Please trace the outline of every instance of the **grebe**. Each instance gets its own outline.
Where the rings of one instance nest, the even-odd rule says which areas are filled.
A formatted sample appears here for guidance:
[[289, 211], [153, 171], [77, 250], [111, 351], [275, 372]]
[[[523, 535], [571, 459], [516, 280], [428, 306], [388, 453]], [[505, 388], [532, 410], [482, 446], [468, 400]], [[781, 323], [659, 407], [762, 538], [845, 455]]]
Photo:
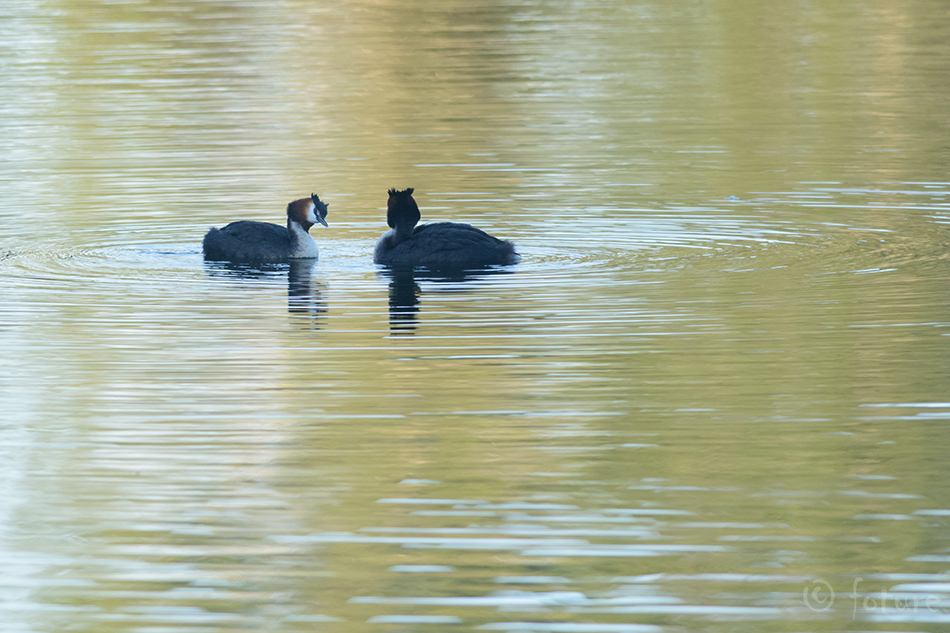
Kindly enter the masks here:
[[328, 212], [328, 205], [321, 201], [315, 193], [308, 198], [302, 198], [287, 205], [287, 223], [285, 228], [277, 224], [254, 221], [241, 221], [233, 222], [219, 229], [211, 228], [202, 240], [205, 260], [218, 261], [270, 263], [309, 258], [314, 259], [318, 257], [318, 246], [308, 231], [316, 222], [328, 227], [325, 217]]
[[382, 235], [375, 246], [374, 263], [397, 267], [423, 267], [435, 269], [456, 268], [477, 268], [493, 265], [505, 265], [517, 263], [520, 259], [511, 242], [498, 239], [468, 224], [444, 222], [415, 226], [422, 216], [412, 195], [414, 188], [409, 188], [403, 191], [389, 190], [387, 222], [391, 229]]

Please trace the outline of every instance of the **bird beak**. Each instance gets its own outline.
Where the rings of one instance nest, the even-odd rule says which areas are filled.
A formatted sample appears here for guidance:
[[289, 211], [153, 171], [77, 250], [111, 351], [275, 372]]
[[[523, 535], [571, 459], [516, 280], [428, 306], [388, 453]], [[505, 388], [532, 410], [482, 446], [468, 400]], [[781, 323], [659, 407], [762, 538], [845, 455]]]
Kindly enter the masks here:
[[[328, 228], [328, 225], [324, 216], [326, 215], [329, 205], [320, 200], [316, 193], [311, 193], [311, 200], [313, 203], [314, 207], [312, 211], [316, 221]], [[320, 213], [322, 207], [323, 214]]]

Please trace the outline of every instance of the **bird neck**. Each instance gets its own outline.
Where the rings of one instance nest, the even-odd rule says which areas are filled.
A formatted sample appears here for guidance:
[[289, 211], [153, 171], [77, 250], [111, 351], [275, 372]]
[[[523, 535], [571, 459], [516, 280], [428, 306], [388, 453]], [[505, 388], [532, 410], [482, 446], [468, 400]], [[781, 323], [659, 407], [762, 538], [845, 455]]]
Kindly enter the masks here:
[[317, 249], [315, 240], [304, 227], [297, 222], [289, 219], [287, 225], [291, 253], [298, 257], [314, 257]]
[[401, 222], [396, 224], [393, 231], [393, 246], [411, 238], [415, 226], [415, 222]]

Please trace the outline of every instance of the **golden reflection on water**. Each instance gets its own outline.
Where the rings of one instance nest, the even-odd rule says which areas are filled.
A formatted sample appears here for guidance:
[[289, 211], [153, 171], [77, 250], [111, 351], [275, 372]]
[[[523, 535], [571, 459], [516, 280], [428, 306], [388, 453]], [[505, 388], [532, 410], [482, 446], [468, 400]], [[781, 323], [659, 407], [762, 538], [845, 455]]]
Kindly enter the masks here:
[[[5, 46], [0, 202], [0, 370], [0, 451], [7, 476], [0, 508], [0, 601], [11, 630], [283, 629], [445, 626], [511, 631], [838, 630], [862, 627], [938, 632], [946, 623], [946, 471], [948, 186], [946, 177], [947, 65], [939, 3], [864, 8], [503, 2], [285, 4], [160, 2], [84, 5], [15, 1], [0, 29]], [[525, 259], [516, 267], [453, 278], [396, 275], [371, 265], [371, 246], [384, 228], [385, 190], [414, 185], [426, 220], [468, 221], [516, 242]], [[279, 222], [287, 200], [314, 191], [331, 202], [330, 229], [316, 233], [322, 258], [312, 266], [224, 267], [202, 263], [199, 238], [209, 226], [246, 218]]]

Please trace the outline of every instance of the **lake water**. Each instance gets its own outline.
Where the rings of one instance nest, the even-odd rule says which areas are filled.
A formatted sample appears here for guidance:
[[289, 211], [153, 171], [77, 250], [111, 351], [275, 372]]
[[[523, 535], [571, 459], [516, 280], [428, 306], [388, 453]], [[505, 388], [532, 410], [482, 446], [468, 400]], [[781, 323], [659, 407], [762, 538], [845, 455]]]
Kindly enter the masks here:
[[[11, 0], [0, 11], [0, 293], [0, 620], [3, 632], [478, 631], [570, 633], [874, 631], [939, 632], [950, 626], [950, 100], [950, 13], [942, 0], [895, 4], [549, 2], [538, 0], [407, 2], [71, 2]], [[518, 244], [521, 264], [454, 278], [394, 275], [372, 264], [372, 246], [385, 227], [386, 189], [412, 187], [425, 219], [469, 222]], [[281, 222], [286, 202], [315, 192], [330, 204], [329, 228], [313, 227], [322, 254], [315, 265], [238, 268], [203, 263], [199, 242], [207, 228], [241, 218]]]

